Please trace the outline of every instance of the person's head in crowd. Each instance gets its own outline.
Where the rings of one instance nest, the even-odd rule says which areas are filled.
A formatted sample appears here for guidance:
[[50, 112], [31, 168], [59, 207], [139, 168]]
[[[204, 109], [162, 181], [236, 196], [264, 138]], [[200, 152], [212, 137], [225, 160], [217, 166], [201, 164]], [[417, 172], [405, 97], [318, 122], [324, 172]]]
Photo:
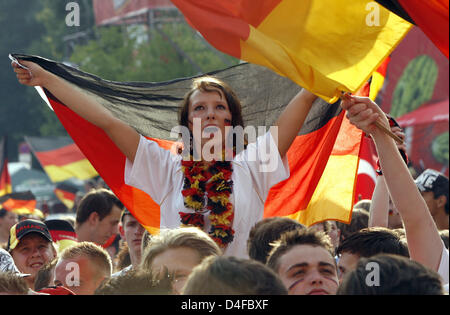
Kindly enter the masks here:
[[400, 238], [406, 242], [406, 230], [403, 227], [401, 228], [390, 229], [394, 232], [397, 233]]
[[444, 244], [447, 249], [449, 248], [449, 230], [447, 229], [443, 229], [445, 230], [440, 230], [439, 233], [441, 237], [442, 241], [443, 239]]
[[425, 201], [432, 216], [439, 230], [440, 229], [449, 229], [449, 179], [444, 174], [432, 169], [427, 169], [416, 178], [415, 182], [422, 196]]
[[35, 291], [39, 291], [47, 287], [53, 286], [54, 282], [54, 271], [57, 261], [57, 259], [53, 260], [42, 267], [40, 269], [37, 274], [35, 278], [34, 289]]
[[122, 239], [127, 243], [131, 261], [132, 268], [137, 268], [140, 263], [141, 259], [141, 255], [142, 239], [145, 229], [133, 215], [126, 209], [122, 212], [121, 223], [119, 228]]
[[25, 278], [15, 273], [7, 272], [0, 272], [0, 295], [27, 295], [29, 292], [29, 288]]
[[77, 233], [78, 241], [87, 241], [102, 245], [106, 243], [113, 234], [118, 234], [118, 227], [122, 211], [124, 207], [120, 201], [111, 191], [104, 189], [100, 189], [96, 190], [92, 190], [83, 197], [77, 209], [76, 216], [76, 224], [75, 228]]
[[394, 254], [409, 257], [409, 253], [405, 239], [396, 232], [386, 228], [380, 227], [370, 227], [359, 231], [352, 234], [345, 239], [343, 241], [336, 251], [339, 256], [338, 268], [340, 281], [349, 272], [355, 268], [358, 262], [361, 257], [370, 257], [382, 253]]
[[390, 198], [389, 199], [388, 219], [388, 228], [392, 229], [403, 228], [403, 222], [400, 214]]
[[142, 256], [149, 244], [152, 237], [152, 234], [147, 230], [145, 230], [142, 236], [141, 247], [141, 258], [142, 260]]
[[182, 293], [186, 295], [287, 295], [287, 290], [275, 272], [260, 262], [250, 259], [240, 259], [235, 257], [213, 256], [204, 259], [202, 263], [195, 267], [189, 276], [183, 289]]
[[390, 254], [379, 254], [368, 258], [361, 258], [354, 269], [345, 276], [337, 292], [338, 295], [440, 295], [444, 294], [442, 283], [439, 274], [417, 262], [406, 257]]
[[337, 222], [337, 225], [341, 233], [340, 236], [340, 242], [341, 242], [351, 234], [360, 230], [364, 228], [367, 228], [369, 223], [369, 213], [365, 210], [361, 209], [357, 209], [353, 208], [351, 222], [348, 224], [340, 222]]
[[117, 255], [119, 252], [120, 248], [121, 238], [120, 234], [113, 234], [107, 241], [106, 243], [101, 246], [109, 253], [107, 254], [109, 254], [113, 264], [113, 269], [114, 271], [116, 267]]
[[364, 199], [360, 200], [354, 204], [354, 209], [362, 209], [368, 212], [370, 212], [370, 209], [372, 201], [369, 199]]
[[74, 228], [71, 223], [64, 219], [52, 219], [44, 221], [52, 237], [54, 243], [56, 247], [58, 253], [60, 253], [66, 248], [75, 245], [77, 242], [77, 236]]
[[86, 193], [88, 193], [92, 190], [95, 190], [97, 187], [97, 183], [95, 179], [93, 179], [85, 181], [84, 185], [84, 189]]
[[116, 263], [116, 269], [115, 271], [117, 272], [127, 267], [131, 266], [131, 260], [128, 246], [126, 242], [122, 242], [120, 246], [120, 248], [116, 258], [117, 262]]
[[324, 232], [325, 233], [329, 236], [334, 249], [335, 251], [339, 245], [340, 239], [340, 231], [337, 225], [337, 222], [332, 220], [325, 220], [327, 221], [320, 222], [310, 226], [309, 228]]
[[323, 232], [317, 231], [313, 229], [305, 229], [287, 232], [275, 243], [266, 264], [276, 272], [287, 289], [290, 295], [335, 295], [338, 285], [337, 267], [334, 256], [334, 250], [329, 237]]
[[247, 243], [247, 249], [250, 258], [261, 262], [265, 264], [269, 253], [272, 247], [271, 244], [272, 243], [280, 238], [281, 234], [288, 231], [305, 228], [305, 226], [298, 222], [292, 219], [284, 217], [270, 217], [262, 220], [255, 224], [255, 226], [251, 229]]
[[[178, 118], [179, 125], [187, 127], [192, 136], [193, 134], [193, 118], [197, 115], [194, 110], [193, 105], [196, 101], [207, 93], [217, 93], [221, 99], [225, 101], [227, 109], [225, 115], [225, 123], [229, 123], [230, 127], [244, 126], [241, 103], [238, 97], [228, 84], [217, 78], [209, 76], [203, 76], [193, 80], [190, 91], [186, 93], [180, 105], [179, 109]], [[220, 134], [226, 135], [225, 125], [218, 127], [222, 129]], [[204, 139], [198, 139], [203, 143]], [[236, 144], [237, 148], [240, 144]]]
[[8, 240], [11, 227], [17, 223], [18, 223], [18, 216], [16, 213], [0, 208], [0, 246], [7, 243]]
[[110, 256], [102, 247], [90, 242], [81, 242], [73, 246], [69, 247], [62, 252], [58, 260], [55, 270], [54, 284], [66, 287], [78, 295], [92, 295], [100, 284], [106, 279], [110, 277], [112, 272], [112, 262]]
[[7, 272], [21, 274], [21, 273], [16, 266], [12, 257], [9, 252], [0, 247], [0, 273]]
[[160, 277], [155, 277], [150, 270], [146, 270], [135, 269], [115, 277], [110, 278], [102, 283], [96, 290], [94, 294], [97, 295], [168, 295], [172, 294], [172, 280], [168, 275]]
[[36, 208], [31, 212], [27, 210], [24, 212], [20, 212], [18, 213], [19, 217], [19, 221], [26, 220], [35, 220], [43, 222], [45, 220], [45, 216], [43, 212], [39, 209]]
[[49, 231], [47, 227], [43, 222], [35, 220], [22, 220], [11, 228], [6, 250], [10, 253], [14, 260], [14, 263], [21, 273], [30, 275], [24, 278], [33, 291], [35, 278], [40, 268], [53, 260], [57, 256], [57, 252], [55, 248]]
[[222, 254], [221, 250], [215, 242], [203, 231], [194, 227], [183, 227], [175, 229], [163, 230], [157, 235], [153, 235], [142, 258], [141, 268], [145, 270], [151, 270], [156, 274], [167, 269], [169, 273], [174, 279], [174, 292], [179, 294], [193, 268], [202, 262], [203, 259], [211, 255], [218, 256]]

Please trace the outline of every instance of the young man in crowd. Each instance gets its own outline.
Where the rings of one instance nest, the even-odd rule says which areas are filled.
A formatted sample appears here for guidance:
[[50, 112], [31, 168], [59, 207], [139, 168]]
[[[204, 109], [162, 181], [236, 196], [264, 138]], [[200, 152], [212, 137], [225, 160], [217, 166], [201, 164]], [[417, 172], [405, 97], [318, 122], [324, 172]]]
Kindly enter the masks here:
[[118, 226], [124, 206], [116, 196], [110, 191], [106, 189], [99, 189], [97, 190], [92, 190], [85, 195], [78, 206], [76, 214], [76, 223], [75, 228], [79, 243], [85, 241], [89, 242], [93, 242], [99, 245], [105, 244], [113, 234], [118, 234]]
[[77, 295], [93, 295], [95, 291], [103, 281], [111, 276], [112, 270], [112, 262], [110, 256], [102, 247], [90, 242], [82, 242], [67, 248], [61, 254], [55, 268], [54, 284], [63, 286], [69, 289]]
[[137, 269], [141, 261], [142, 237], [145, 231], [144, 227], [140, 224], [134, 216], [126, 209], [122, 212], [121, 220], [121, 224], [119, 227], [120, 234], [122, 239], [126, 242], [128, 247], [131, 264], [127, 267], [112, 275], [114, 277], [119, 275], [132, 269]]
[[275, 244], [273, 249], [267, 261], [267, 265], [275, 271], [278, 275], [288, 291], [288, 295], [334, 295], [338, 287], [338, 281], [337, 268], [334, 256], [334, 249], [328, 236], [323, 232], [317, 231], [313, 229], [305, 229], [303, 230], [297, 230], [285, 233]]
[[394, 254], [406, 257], [409, 257], [409, 252], [407, 247], [406, 240], [401, 238], [397, 233], [389, 229], [380, 227], [373, 227], [363, 229], [352, 234], [342, 241], [341, 245], [337, 248], [337, 253], [339, 257], [338, 268], [340, 281], [342, 281], [343, 277], [349, 272], [355, 269], [359, 259], [362, 257], [368, 258], [377, 254], [384, 253]]
[[10, 231], [11, 227], [17, 223], [18, 223], [18, 215], [15, 213], [11, 211], [7, 211], [6, 209], [0, 209], [0, 246], [7, 243], [8, 241]]
[[435, 221], [436, 225], [439, 230], [449, 229], [449, 179], [441, 173], [432, 169], [427, 169], [416, 178], [415, 182], [421, 194], [427, 205], [431, 215]]

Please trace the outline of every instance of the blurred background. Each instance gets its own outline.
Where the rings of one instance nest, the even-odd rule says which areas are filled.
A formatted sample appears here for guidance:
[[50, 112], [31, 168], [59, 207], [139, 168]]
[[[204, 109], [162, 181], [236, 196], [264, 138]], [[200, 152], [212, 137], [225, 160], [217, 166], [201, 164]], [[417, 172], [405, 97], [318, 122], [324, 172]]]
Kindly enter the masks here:
[[[106, 187], [104, 183], [89, 166], [56, 117], [35, 91], [18, 83], [10, 66], [9, 53], [20, 53], [37, 55], [65, 63], [108, 80], [157, 82], [195, 75], [235, 65], [240, 61], [216, 50], [191, 28], [176, 7], [168, 0], [83, 0], [73, 1], [51, 0], [28, 1], [0, 0], [0, 75], [0, 140], [0, 162], [7, 161], [13, 192], [31, 191], [37, 200], [36, 207], [46, 213], [73, 212], [77, 196], [81, 196], [92, 187]], [[392, 54], [387, 69], [384, 85], [377, 98], [384, 111], [391, 114], [405, 129], [411, 173], [418, 174], [427, 168], [434, 168], [448, 175], [449, 61], [418, 28], [414, 27]], [[360, 181], [367, 181], [368, 185], [360, 194], [360, 199], [370, 199], [372, 178], [362, 171]], [[82, 163], [86, 169], [82, 177], [77, 173], [70, 175], [71, 163]], [[49, 160], [58, 161], [60, 169], [49, 168]], [[63, 154], [67, 157], [70, 151], [71, 159], [59, 161]], [[369, 144], [367, 160], [374, 153]]]

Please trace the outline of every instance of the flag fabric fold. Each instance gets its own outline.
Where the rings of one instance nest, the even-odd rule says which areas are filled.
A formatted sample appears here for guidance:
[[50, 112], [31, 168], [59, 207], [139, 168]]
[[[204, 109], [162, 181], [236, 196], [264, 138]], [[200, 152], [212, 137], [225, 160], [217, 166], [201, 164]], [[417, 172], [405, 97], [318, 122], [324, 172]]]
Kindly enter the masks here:
[[69, 210], [73, 208], [78, 190], [77, 188], [64, 182], [57, 184], [54, 190], [54, 192], [57, 197]]
[[53, 183], [61, 182], [71, 178], [77, 178], [83, 180], [90, 179], [99, 175], [77, 146], [70, 137], [25, 137], [26, 142], [28, 143], [34, 154]]
[[372, 74], [382, 61], [390, 54], [411, 28], [411, 24], [373, 1], [363, 0], [353, 0], [350, 6], [347, 0], [231, 0], [227, 1], [217, 0], [171, 0], [184, 15], [189, 23], [197, 30], [218, 50], [245, 61], [264, 66], [290, 79], [331, 103], [337, 100], [341, 91], [355, 93]]
[[[361, 132], [348, 123], [339, 103], [329, 104], [319, 98], [313, 107], [289, 152], [288, 157], [291, 174], [290, 178], [272, 188], [266, 201], [264, 216], [293, 216], [307, 225], [328, 219], [349, 222], [351, 218], [354, 184], [358, 163], [357, 159], [361, 137]], [[15, 55], [16, 58], [36, 62], [49, 71], [58, 75], [79, 88], [90, 97], [95, 99], [119, 118], [134, 128], [146, 138], [156, 141], [162, 147], [170, 151], [177, 140], [171, 134], [171, 129], [178, 125], [177, 118], [178, 104], [190, 89], [192, 78], [184, 78], [161, 83], [130, 82], [124, 83], [107, 81], [62, 64], [35, 56]], [[95, 168], [111, 190], [117, 195], [131, 213], [152, 233], [159, 229], [161, 216], [159, 206], [145, 192], [124, 184], [124, 171], [126, 158], [102, 130], [86, 121], [45, 91], [45, 95], [58, 118], [82, 152]], [[284, 108], [301, 88], [292, 81], [258, 65], [244, 63], [226, 69], [210, 73], [231, 85], [243, 104], [243, 115], [245, 126], [267, 126], [267, 130], [276, 120]]]
[[379, 3], [402, 18], [419, 27], [443, 54], [448, 58], [449, 56], [449, 1], [447, 0], [375, 0]]
[[5, 210], [14, 212], [20, 215], [32, 214], [35, 212], [36, 208], [37, 201], [34, 195], [31, 191], [25, 191], [23, 192], [16, 192], [4, 195], [0, 197], [0, 209], [5, 209]]
[[0, 141], [0, 196], [2, 196], [11, 193], [12, 191], [11, 179], [9, 174], [8, 167], [7, 148], [6, 137], [3, 137]]

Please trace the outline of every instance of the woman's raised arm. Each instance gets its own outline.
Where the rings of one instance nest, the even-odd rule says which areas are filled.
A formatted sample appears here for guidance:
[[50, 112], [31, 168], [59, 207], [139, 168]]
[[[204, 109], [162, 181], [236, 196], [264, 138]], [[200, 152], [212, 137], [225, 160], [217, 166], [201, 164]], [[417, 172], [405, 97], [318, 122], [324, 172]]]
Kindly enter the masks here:
[[283, 158], [289, 149], [292, 143], [298, 134], [317, 96], [313, 94], [305, 89], [302, 89], [290, 102], [283, 111], [275, 124], [278, 129], [278, 139], [276, 139], [280, 156]]
[[29, 86], [40, 86], [45, 88], [73, 111], [86, 120], [105, 131], [105, 132], [127, 158], [133, 162], [139, 142], [140, 136], [133, 128], [115, 117], [104, 107], [75, 88], [65, 80], [45, 70], [37, 64], [26, 61], [18, 61], [30, 70], [22, 69], [17, 63], [13, 61], [12, 66], [20, 83]]

